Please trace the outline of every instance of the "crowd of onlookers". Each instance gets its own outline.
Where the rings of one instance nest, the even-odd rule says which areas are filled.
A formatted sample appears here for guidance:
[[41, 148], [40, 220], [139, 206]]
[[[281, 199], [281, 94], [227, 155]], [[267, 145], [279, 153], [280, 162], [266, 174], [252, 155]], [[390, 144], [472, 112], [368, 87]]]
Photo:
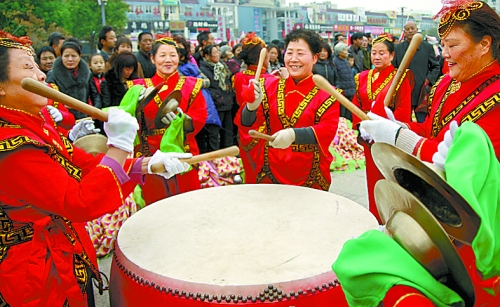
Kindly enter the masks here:
[[[138, 35], [138, 50], [133, 53], [132, 42], [126, 35], [117, 35], [111, 26], [104, 26], [98, 34], [98, 52], [92, 54], [87, 62], [82, 59], [82, 46], [79, 40], [74, 38], [65, 38], [60, 32], [54, 32], [49, 36], [48, 45], [37, 49], [37, 57], [41, 70], [47, 74], [47, 82], [56, 89], [77, 99], [99, 108], [104, 108], [119, 105], [127, 90], [126, 82], [138, 78], [151, 78], [157, 70], [151, 60], [150, 55], [154, 41], [154, 34], [145, 31]], [[242, 44], [229, 45], [227, 41], [216, 44], [212, 33], [206, 31], [198, 34], [196, 46], [179, 34], [174, 37], [179, 47], [180, 53], [179, 74], [203, 78], [203, 92], [207, 103], [208, 119], [204, 128], [196, 137], [202, 153], [215, 150], [237, 144], [236, 136], [237, 130], [233, 122], [238, 109], [232, 84], [232, 75], [247, 68], [240, 56]], [[356, 91], [355, 75], [373, 67], [371, 61], [371, 48], [372, 36], [368, 33], [352, 33], [349, 44], [343, 34], [336, 34], [332, 42], [324, 42], [317, 62], [314, 66], [313, 73], [322, 75], [333, 85], [342, 90], [343, 94], [351, 101]], [[284, 41], [274, 40], [267, 45], [269, 58], [267, 68], [268, 73], [277, 74], [283, 66]], [[441, 70], [426, 63], [418, 63], [419, 69], [424, 67], [423, 77], [415, 95], [417, 100], [422, 99], [421, 87], [428, 88], [438, 77], [424, 78], [429, 71]], [[351, 113], [342, 106], [341, 116], [351, 120]], [[78, 120], [87, 116], [75, 110], [70, 110]], [[414, 23], [407, 35], [411, 37], [411, 31], [417, 32]], [[432, 54], [433, 58], [439, 62], [439, 54]], [[396, 47], [396, 58], [401, 58]], [[414, 103], [419, 106], [420, 101]]]

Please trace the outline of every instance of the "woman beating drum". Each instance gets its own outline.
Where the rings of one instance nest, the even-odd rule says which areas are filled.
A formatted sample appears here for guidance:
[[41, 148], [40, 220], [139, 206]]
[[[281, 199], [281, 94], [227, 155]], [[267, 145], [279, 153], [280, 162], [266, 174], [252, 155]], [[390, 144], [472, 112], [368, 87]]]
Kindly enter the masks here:
[[[396, 87], [396, 93], [389, 103], [387, 112], [384, 108], [384, 98], [387, 94], [388, 90], [392, 83], [397, 71], [394, 67], [391, 62], [394, 56], [394, 45], [389, 37], [385, 35], [381, 35], [373, 41], [371, 53], [371, 60], [376, 68], [360, 73], [355, 76], [356, 92], [353, 99], [353, 103], [365, 112], [370, 112], [386, 116], [386, 112], [392, 114], [392, 117], [401, 122], [410, 122], [411, 118], [411, 100], [412, 82], [411, 72], [406, 71]], [[359, 142], [363, 145], [366, 159], [366, 177], [368, 189], [369, 209], [372, 214], [380, 221], [380, 217], [377, 210], [374, 197], [374, 188], [377, 181], [383, 178], [373, 161], [368, 144], [370, 141], [369, 136], [363, 142]], [[353, 115], [353, 125], [355, 126], [361, 122], [359, 118]], [[362, 129], [360, 136], [367, 136]]]
[[[180, 91], [179, 108], [185, 115], [184, 126], [185, 139], [184, 144], [184, 150], [195, 155], [200, 153], [194, 136], [202, 129], [207, 118], [206, 102], [201, 91], [203, 81], [194, 77], [181, 76], [178, 71], [180, 58], [177, 44], [172, 38], [164, 37], [157, 40], [153, 46], [151, 58], [156, 67], [156, 73], [152, 78], [138, 79], [126, 83], [130, 87], [137, 83], [150, 88], [160, 85], [159, 91], [150, 101], [146, 101], [144, 105], [138, 105], [136, 114], [140, 127], [138, 135], [141, 143], [135, 149], [136, 156], [150, 156], [160, 149], [162, 138], [170, 122], [159, 125], [155, 119], [162, 103], [173, 91]], [[173, 178], [165, 179], [154, 176], [146, 176], [146, 182], [143, 188], [143, 194], [146, 204], [177, 194], [201, 188], [197, 170], [193, 168], [189, 171]], [[173, 122], [177, 114], [171, 111], [169, 115]]]
[[[67, 138], [57, 132], [55, 123], [51, 117], [44, 117], [40, 111], [47, 106], [47, 99], [27, 91], [21, 87], [21, 80], [27, 77], [44, 83], [45, 77], [35, 62], [29, 37], [17, 38], [0, 30], [0, 152], [0, 220], [0, 305], [11, 306], [31, 305], [35, 306], [87, 306], [86, 286], [92, 287], [92, 277], [102, 283], [96, 263], [95, 252], [82, 223], [117, 209], [122, 203], [124, 195], [128, 195], [136, 184], [141, 183], [151, 158], [135, 159], [126, 159], [129, 152], [133, 151], [133, 143], [138, 127], [137, 120], [121, 110], [110, 109], [109, 120], [104, 127], [108, 136], [108, 153], [95, 157], [71, 145]], [[156, 155], [162, 162], [175, 165], [170, 172], [161, 173], [169, 176], [185, 170], [187, 166], [175, 158], [178, 154]]]
[[[449, 69], [449, 74], [443, 76], [431, 90], [429, 97], [430, 106], [429, 115], [424, 123], [408, 123], [402, 126], [390, 120], [379, 118], [369, 121], [363, 121], [360, 126], [366, 130], [376, 142], [389, 143], [425, 161], [431, 162], [434, 154], [437, 163], [441, 159], [443, 148], [438, 147], [450, 125], [452, 121], [457, 121], [459, 125], [465, 122], [474, 122], [483, 129], [491, 141], [497, 158], [500, 156], [500, 123], [498, 119], [500, 115], [500, 109], [497, 104], [500, 98], [498, 91], [500, 84], [500, 16], [484, 2], [458, 1], [443, 1], [444, 7], [436, 16], [440, 18], [439, 32], [443, 49], [442, 55], [445, 59]], [[475, 259], [470, 247], [455, 242], [464, 261], [475, 271]], [[476, 291], [484, 292], [481, 287], [476, 287]], [[480, 283], [487, 283], [487, 280]]]
[[[277, 78], [272, 75], [266, 73], [267, 65], [267, 61], [264, 61], [260, 73], [256, 74], [261, 50], [266, 48], [266, 43], [253, 32], [248, 32], [242, 42], [242, 49], [238, 56], [246, 65], [246, 69], [235, 74], [232, 79], [232, 83], [238, 105], [241, 107], [245, 102], [251, 100], [254, 95], [253, 90], [253, 86], [248, 86], [250, 81], [259, 75], [259, 82], [262, 86], [267, 78]], [[242, 160], [245, 172], [245, 183], [256, 184], [257, 173], [261, 170], [264, 160], [263, 158], [265, 141], [262, 139], [256, 139], [244, 132], [246, 130], [240, 130], [238, 134], [238, 142], [240, 149], [240, 156]], [[235, 123], [241, 122], [241, 112], [238, 112], [235, 119]], [[258, 129], [259, 132], [264, 132], [266, 128], [264, 122]], [[262, 113], [262, 108], [258, 108], [256, 111]]]
[[[255, 101], [246, 101], [242, 107], [241, 121], [237, 122], [242, 132], [247, 133], [251, 130], [257, 130], [264, 122], [266, 126], [266, 133], [272, 135], [273, 140], [264, 146], [263, 165], [258, 171], [256, 183], [276, 183], [305, 186], [328, 191], [331, 183], [330, 168], [332, 156], [328, 148], [336, 133], [339, 117], [339, 105], [334, 98], [316, 87], [312, 78], [312, 70], [314, 63], [318, 60], [322, 39], [318, 34], [312, 31], [303, 29], [298, 29], [290, 32], [285, 39], [285, 65], [289, 74], [289, 78], [267, 78], [263, 86], [256, 80], [251, 80], [254, 87]], [[256, 111], [262, 107], [262, 112]]]

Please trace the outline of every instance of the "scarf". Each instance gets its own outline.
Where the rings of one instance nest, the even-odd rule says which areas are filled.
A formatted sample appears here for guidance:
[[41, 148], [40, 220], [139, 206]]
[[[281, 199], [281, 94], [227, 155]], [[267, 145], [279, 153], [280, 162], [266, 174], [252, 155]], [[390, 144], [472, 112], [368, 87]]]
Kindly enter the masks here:
[[223, 64], [220, 62], [215, 63], [211, 61], [205, 59], [206, 62], [212, 67], [213, 67], [214, 73], [214, 79], [219, 82], [219, 87], [224, 91], [228, 91], [228, 88], [226, 84], [226, 78], [228, 74]]

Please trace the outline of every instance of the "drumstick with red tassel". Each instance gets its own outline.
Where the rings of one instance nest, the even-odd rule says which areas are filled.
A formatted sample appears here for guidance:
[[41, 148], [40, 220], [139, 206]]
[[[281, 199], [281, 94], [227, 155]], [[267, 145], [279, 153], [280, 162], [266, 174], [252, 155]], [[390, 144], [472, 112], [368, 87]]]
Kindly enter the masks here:
[[[24, 78], [21, 82], [21, 86], [26, 90], [61, 103], [74, 109], [87, 114], [96, 119], [106, 122], [108, 119], [108, 113], [85, 103], [47, 86], [42, 83], [30, 78]], [[182, 162], [185, 162], [189, 164], [195, 164], [200, 162], [214, 159], [229, 156], [234, 156], [239, 154], [239, 150], [237, 146], [232, 146], [230, 147], [195, 156], [185, 159], [178, 159]], [[154, 173], [161, 173], [166, 171], [163, 163], [155, 163], [151, 168]]]
[[[250, 84], [242, 86], [242, 96], [245, 102], [254, 102], [255, 98], [254, 90], [254, 86], [251, 82]], [[262, 48], [260, 52], [259, 60], [257, 68], [254, 79], [258, 81], [260, 78], [262, 68], [267, 56], [267, 50], [266, 48]]]

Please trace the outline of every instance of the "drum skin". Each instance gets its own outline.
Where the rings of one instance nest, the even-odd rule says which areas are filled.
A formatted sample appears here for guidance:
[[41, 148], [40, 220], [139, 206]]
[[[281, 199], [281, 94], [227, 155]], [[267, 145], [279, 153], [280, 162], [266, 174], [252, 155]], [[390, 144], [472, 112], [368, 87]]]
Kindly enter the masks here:
[[110, 306], [207, 306], [225, 304], [243, 306], [270, 304], [277, 306], [347, 306], [344, 294], [331, 267], [341, 249], [344, 242], [378, 226], [376, 219], [362, 206], [335, 194], [308, 188], [280, 185], [236, 185], [194, 191], [171, 197], [148, 206], [130, 218], [122, 227], [116, 242], [110, 280]]

